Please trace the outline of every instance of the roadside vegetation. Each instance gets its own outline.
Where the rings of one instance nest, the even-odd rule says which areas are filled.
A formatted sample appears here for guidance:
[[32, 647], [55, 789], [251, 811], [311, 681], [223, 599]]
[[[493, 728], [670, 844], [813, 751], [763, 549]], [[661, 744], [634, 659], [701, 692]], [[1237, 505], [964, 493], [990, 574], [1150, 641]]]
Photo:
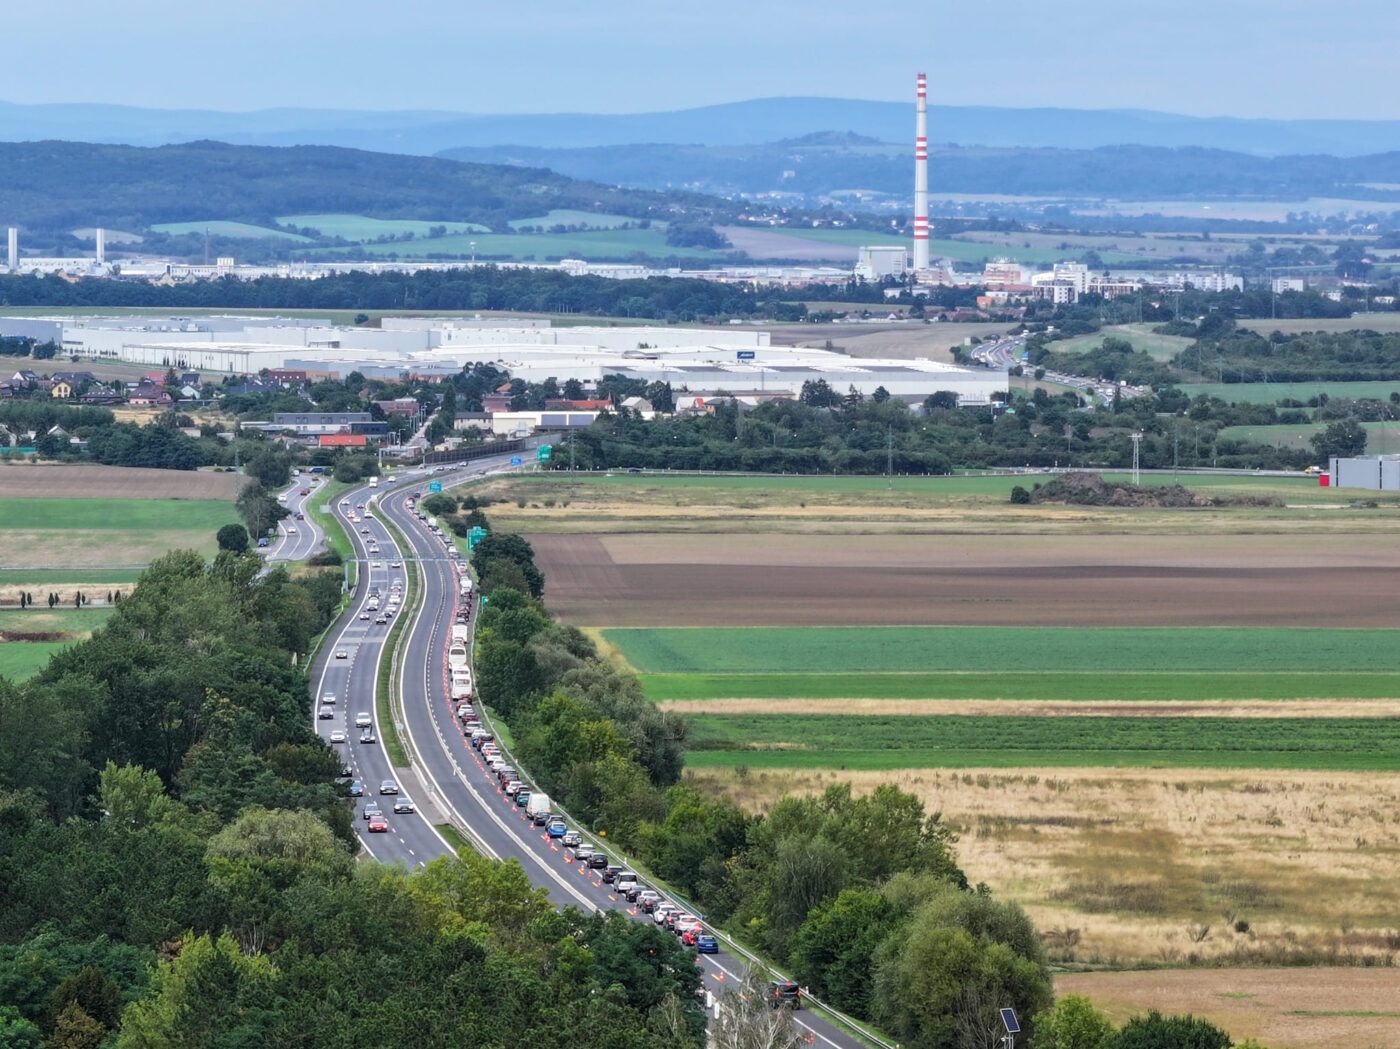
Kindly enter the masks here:
[[[515, 864], [495, 864], [469, 854], [436, 860], [416, 873], [353, 860], [352, 811], [336, 781], [341, 761], [311, 728], [306, 675], [290, 661], [327, 621], [339, 597], [338, 573], [257, 576], [258, 559], [225, 553], [208, 566], [200, 555], [176, 552], [153, 564], [97, 637], [71, 646], [29, 682], [0, 684], [0, 866], [8, 889], [0, 918], [0, 985], [9, 988], [0, 1017], [7, 1044], [151, 1047], [243, 1043], [319, 1046], [464, 1043], [494, 1047], [574, 1045], [580, 1022], [636, 1049], [697, 1046], [704, 1021], [694, 994], [700, 975], [674, 938], [622, 917], [558, 912]], [[346, 984], [346, 973], [387, 972], [393, 979]]]

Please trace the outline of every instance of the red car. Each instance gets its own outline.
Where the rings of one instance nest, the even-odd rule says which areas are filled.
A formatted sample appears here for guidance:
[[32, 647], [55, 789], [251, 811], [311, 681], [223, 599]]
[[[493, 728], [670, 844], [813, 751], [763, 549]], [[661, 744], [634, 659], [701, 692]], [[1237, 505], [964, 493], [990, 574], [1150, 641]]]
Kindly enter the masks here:
[[388, 831], [389, 827], [387, 821], [382, 817], [372, 817], [368, 823], [368, 831], [374, 833], [383, 833]]
[[309, 489], [304, 488], [301, 489], [299, 494], [303, 496], [309, 495]]
[[703, 933], [703, 927], [700, 923], [696, 923], [684, 930], [681, 936], [681, 941], [684, 946], [697, 946], [698, 937]]

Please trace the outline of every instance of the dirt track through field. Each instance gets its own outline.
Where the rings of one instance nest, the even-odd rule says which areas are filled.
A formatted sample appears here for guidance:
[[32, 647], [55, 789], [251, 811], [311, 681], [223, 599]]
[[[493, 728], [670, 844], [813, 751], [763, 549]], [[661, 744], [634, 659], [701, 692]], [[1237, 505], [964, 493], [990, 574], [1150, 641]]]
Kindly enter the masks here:
[[1190, 626], [1393, 627], [1400, 624], [1400, 546], [1368, 536], [1245, 535], [1241, 536], [845, 536], [773, 534], [537, 534], [529, 535], [546, 578], [550, 609], [567, 622], [592, 626], [744, 626], [757, 625]]
[[234, 500], [248, 478], [240, 474], [50, 463], [36, 464], [12, 463], [0, 465], [0, 498], [52, 497], [65, 498], [89, 498]]

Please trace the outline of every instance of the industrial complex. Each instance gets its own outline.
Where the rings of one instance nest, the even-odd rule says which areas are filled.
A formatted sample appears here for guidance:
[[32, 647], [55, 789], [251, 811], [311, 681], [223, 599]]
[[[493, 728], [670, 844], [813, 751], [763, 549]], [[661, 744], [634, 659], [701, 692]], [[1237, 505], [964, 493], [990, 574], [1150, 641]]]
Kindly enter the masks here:
[[768, 331], [663, 327], [545, 326], [543, 322], [497, 318], [383, 318], [381, 327], [329, 326], [314, 321], [258, 317], [0, 317], [0, 334], [55, 342], [64, 356], [81, 360], [120, 361], [207, 374], [255, 374], [268, 370], [297, 370], [338, 378], [357, 372], [370, 378], [439, 377], [452, 374], [473, 363], [491, 363], [526, 381], [577, 379], [589, 385], [609, 374], [672, 385], [674, 389], [700, 393], [739, 390], [795, 396], [806, 382], [823, 380], [836, 391], [871, 395], [880, 387], [895, 397], [917, 401], [936, 391], [956, 392], [962, 404], [983, 404], [1002, 399], [1008, 386], [1005, 371], [961, 367], [925, 359], [902, 360], [852, 357], [825, 349], [772, 345]]

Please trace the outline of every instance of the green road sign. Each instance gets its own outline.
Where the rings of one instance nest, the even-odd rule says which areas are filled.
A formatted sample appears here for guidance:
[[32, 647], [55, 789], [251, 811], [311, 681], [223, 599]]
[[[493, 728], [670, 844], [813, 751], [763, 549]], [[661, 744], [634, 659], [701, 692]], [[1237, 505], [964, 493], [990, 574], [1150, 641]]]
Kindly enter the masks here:
[[434, 481], [429, 483], [429, 491], [435, 493], [439, 493], [444, 489], [441, 482]]
[[552, 449], [550, 445], [540, 445], [537, 450], [537, 461], [542, 463], [550, 461], [552, 456]]
[[469, 550], [473, 550], [477, 544], [481, 539], [485, 538], [488, 533], [487, 529], [477, 526], [472, 528], [468, 534], [468, 542]]

